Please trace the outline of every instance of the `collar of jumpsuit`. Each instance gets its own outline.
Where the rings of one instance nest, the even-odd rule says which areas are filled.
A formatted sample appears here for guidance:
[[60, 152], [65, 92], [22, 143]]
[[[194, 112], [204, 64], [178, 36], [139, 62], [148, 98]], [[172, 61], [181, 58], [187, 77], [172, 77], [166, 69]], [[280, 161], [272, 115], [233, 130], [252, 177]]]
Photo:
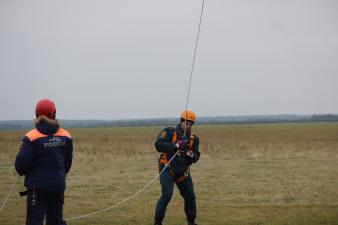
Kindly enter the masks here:
[[46, 123], [48, 122], [40, 122], [36, 124], [36, 127], [38, 131], [46, 135], [50, 135], [56, 133], [59, 128], [59, 126], [58, 125], [50, 124]]

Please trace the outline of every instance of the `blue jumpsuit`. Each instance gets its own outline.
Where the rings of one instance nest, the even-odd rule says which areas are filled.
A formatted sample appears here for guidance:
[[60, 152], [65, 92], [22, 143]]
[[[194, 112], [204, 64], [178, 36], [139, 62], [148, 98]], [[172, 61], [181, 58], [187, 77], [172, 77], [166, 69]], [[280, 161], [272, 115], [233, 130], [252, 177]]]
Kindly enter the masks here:
[[184, 132], [179, 123], [176, 128], [170, 127], [165, 128], [158, 136], [154, 146], [158, 152], [162, 153], [159, 160], [159, 171], [162, 171], [164, 167], [165, 161], [162, 160], [165, 156], [168, 162], [176, 152], [173, 137], [176, 134], [176, 140], [188, 140], [193, 137], [193, 142], [191, 148], [193, 152], [193, 157], [191, 158], [183, 154], [177, 155], [175, 157], [171, 162], [169, 167], [160, 175], [160, 181], [162, 192], [162, 194], [157, 203], [155, 213], [155, 224], [161, 224], [163, 219], [165, 216], [166, 208], [172, 197], [174, 184], [176, 183], [181, 195], [184, 199], [184, 210], [189, 224], [193, 224], [196, 217], [196, 199], [194, 191], [193, 182], [189, 171], [189, 167], [192, 163], [196, 163], [199, 159], [200, 155], [199, 148], [199, 138], [195, 135], [187, 132], [183, 138]]
[[64, 197], [66, 175], [70, 170], [72, 162], [72, 154], [73, 150], [72, 139], [69, 133], [56, 125], [51, 125], [44, 122], [36, 123], [36, 128], [28, 132], [23, 139], [20, 149], [15, 161], [15, 167], [19, 175], [25, 175], [25, 180], [24, 184], [27, 189], [27, 214], [26, 225], [43, 225], [45, 215], [47, 225], [65, 225], [62, 214]]

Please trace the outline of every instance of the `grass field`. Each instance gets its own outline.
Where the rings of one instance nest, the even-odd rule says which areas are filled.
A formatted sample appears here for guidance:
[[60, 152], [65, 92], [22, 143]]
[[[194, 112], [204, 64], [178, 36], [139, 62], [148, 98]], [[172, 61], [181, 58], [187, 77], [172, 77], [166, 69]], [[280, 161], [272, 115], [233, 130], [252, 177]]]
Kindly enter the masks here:
[[[198, 214], [197, 221], [199, 225], [308, 225], [338, 225], [338, 123], [293, 123], [287, 124], [220, 125], [210, 126], [196, 126], [194, 131], [201, 139], [201, 160], [191, 168], [196, 193]], [[74, 155], [73, 166], [68, 177], [64, 213], [66, 218], [80, 215], [106, 208], [133, 194], [157, 175], [157, 164], [158, 154], [153, 146], [155, 138], [162, 128], [158, 127], [148, 127], [144, 128], [122, 128], [76, 129], [70, 130], [74, 139]], [[151, 186], [135, 198], [110, 211], [83, 219], [69, 221], [68, 224], [91, 225], [152, 225], [155, 204], [160, 194], [160, 181], [156, 180]], [[21, 138], [26, 131], [5, 132], [0, 131], [0, 203], [2, 203], [16, 177], [13, 164]], [[0, 225], [23, 225], [25, 220], [25, 199], [18, 196], [17, 192], [24, 189], [22, 177], [0, 217]], [[164, 225], [186, 225], [183, 209], [183, 202], [176, 188], [168, 209]]]

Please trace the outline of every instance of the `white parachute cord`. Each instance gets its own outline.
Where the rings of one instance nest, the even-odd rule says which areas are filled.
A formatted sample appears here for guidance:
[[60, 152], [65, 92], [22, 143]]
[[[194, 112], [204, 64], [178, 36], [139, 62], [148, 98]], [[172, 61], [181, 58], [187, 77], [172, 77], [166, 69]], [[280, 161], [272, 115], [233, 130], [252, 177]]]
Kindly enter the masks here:
[[203, 13], [204, 11], [205, 0], [202, 0], [202, 4], [201, 11], [200, 15], [198, 28], [197, 35], [195, 43], [193, 58], [192, 64], [191, 66], [190, 77], [189, 81], [187, 97], [186, 102], [186, 110], [187, 110], [189, 102], [190, 92], [192, 80], [194, 68], [195, 67], [195, 63], [197, 52], [199, 40], [201, 24], [202, 24]]
[[[170, 164], [170, 163], [176, 156], [179, 152], [180, 151], [177, 151], [165, 166], [161, 172], [157, 175], [148, 183], [142, 188], [132, 195], [125, 199], [105, 209], [100, 210], [92, 213], [90, 213], [80, 216], [73, 217], [65, 219], [65, 221], [67, 221], [79, 219], [87, 217], [104, 212], [108, 211], [126, 202], [135, 197], [143, 191], [155, 181], [164, 171]], [[192, 64], [191, 68], [190, 75], [188, 90], [186, 102], [186, 110], [187, 110], [189, 102], [190, 92], [192, 80], [193, 73], [195, 65], [195, 61], [197, 53], [198, 43], [199, 41], [200, 31], [203, 15], [204, 10], [205, 0], [202, 0], [202, 6], [200, 15], [198, 28], [194, 51]], [[186, 128], [185, 127], [184, 135], [185, 137], [186, 132]]]
[[[194, 50], [193, 59], [190, 72], [190, 77], [189, 82], [187, 95], [186, 104], [185, 110], [187, 111], [189, 103], [190, 93], [192, 80], [195, 64], [196, 57], [197, 53], [198, 46], [200, 33], [200, 30], [202, 22], [204, 9], [205, 4], [205, 0], [202, 0], [201, 12], [200, 15], [198, 27]], [[184, 137], [186, 133], [186, 117], [185, 119], [185, 124]]]
[[19, 180], [20, 176], [18, 174], [16, 181], [12, 186], [3, 203], [0, 209], [0, 213], [2, 213], [4, 208], [6, 204], [9, 199], [9, 198], [13, 191], [15, 187]]
[[84, 218], [110, 210], [117, 207], [117, 206], [121, 205], [126, 202], [135, 197], [143, 191], [155, 181], [164, 171], [170, 164], [170, 163], [179, 152], [178, 150], [168, 162], [159, 174], [155, 176], [152, 180], [140, 189], [135, 193], [127, 198], [109, 207], [95, 212], [90, 213], [80, 216], [73, 217], [65, 219], [65, 221], [67, 221], [79, 219]]

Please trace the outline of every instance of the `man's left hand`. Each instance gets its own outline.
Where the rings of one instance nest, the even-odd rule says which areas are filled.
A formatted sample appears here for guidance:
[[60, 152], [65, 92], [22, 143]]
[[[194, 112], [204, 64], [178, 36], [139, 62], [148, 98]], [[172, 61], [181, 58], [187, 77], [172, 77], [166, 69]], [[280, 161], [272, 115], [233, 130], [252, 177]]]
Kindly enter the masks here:
[[187, 157], [193, 158], [194, 154], [193, 155], [193, 151], [187, 151], [186, 154]]

